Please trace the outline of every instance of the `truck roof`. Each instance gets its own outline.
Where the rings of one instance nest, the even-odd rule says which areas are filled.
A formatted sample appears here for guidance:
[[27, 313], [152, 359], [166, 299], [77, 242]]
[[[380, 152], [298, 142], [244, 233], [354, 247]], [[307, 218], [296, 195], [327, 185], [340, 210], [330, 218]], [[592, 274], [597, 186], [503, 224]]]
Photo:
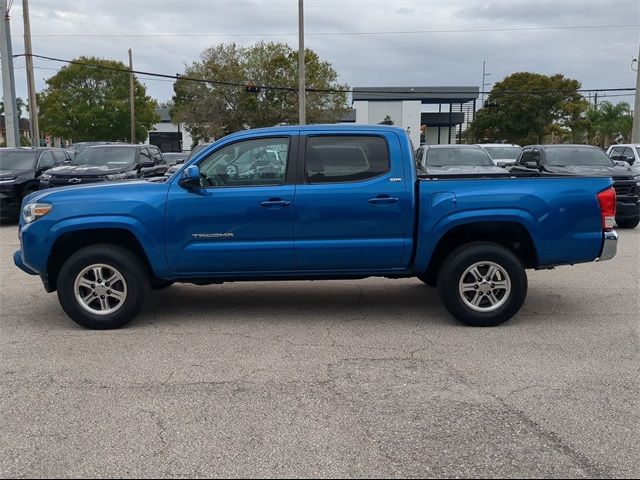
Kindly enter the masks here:
[[312, 125], [297, 125], [281, 126], [258, 128], [232, 133], [227, 137], [238, 136], [242, 136], [250, 132], [257, 133], [263, 132], [280, 133], [286, 133], [290, 134], [297, 131], [333, 131], [337, 132], [346, 131], [359, 131], [357, 130], [387, 132], [391, 130], [401, 134], [407, 134], [403, 128], [396, 126], [373, 124], [314, 124]]

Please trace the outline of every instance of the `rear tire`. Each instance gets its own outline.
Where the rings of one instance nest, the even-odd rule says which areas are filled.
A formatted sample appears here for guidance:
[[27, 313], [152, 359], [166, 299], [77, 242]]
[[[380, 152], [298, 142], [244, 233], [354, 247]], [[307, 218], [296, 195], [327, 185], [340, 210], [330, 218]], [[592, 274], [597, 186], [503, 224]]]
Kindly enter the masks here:
[[528, 286], [526, 272], [520, 260], [508, 249], [498, 244], [485, 242], [466, 244], [452, 252], [445, 260], [439, 272], [438, 281], [439, 292], [445, 307], [456, 319], [467, 325], [481, 327], [496, 326], [507, 321], [518, 312], [525, 300]]
[[639, 225], [640, 223], [640, 217], [637, 218], [625, 219], [616, 220], [617, 225], [621, 228], [628, 229], [632, 229]]
[[113, 244], [98, 244], [81, 249], [66, 260], [59, 273], [57, 281], [57, 292], [60, 303], [65, 312], [78, 324], [89, 329], [113, 329], [122, 327], [131, 321], [137, 314], [142, 306], [149, 283], [146, 267], [138, 257], [128, 249]]

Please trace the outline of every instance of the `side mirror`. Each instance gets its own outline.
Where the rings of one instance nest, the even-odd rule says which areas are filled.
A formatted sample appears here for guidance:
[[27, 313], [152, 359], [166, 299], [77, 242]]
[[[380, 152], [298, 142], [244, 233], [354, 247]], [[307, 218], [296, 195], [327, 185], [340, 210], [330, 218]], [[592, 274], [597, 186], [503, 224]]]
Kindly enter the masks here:
[[525, 162], [525, 167], [529, 169], [538, 169], [538, 165], [536, 162], [532, 161], [529, 161]]
[[143, 161], [139, 163], [140, 168], [148, 168], [156, 166], [154, 165], [156, 164], [152, 161]]
[[635, 162], [635, 157], [625, 157], [624, 160], [625, 161], [630, 165], [633, 165]]
[[184, 187], [188, 189], [201, 188], [201, 176], [199, 168], [197, 165], [191, 165], [186, 168], [183, 172], [179, 184]]

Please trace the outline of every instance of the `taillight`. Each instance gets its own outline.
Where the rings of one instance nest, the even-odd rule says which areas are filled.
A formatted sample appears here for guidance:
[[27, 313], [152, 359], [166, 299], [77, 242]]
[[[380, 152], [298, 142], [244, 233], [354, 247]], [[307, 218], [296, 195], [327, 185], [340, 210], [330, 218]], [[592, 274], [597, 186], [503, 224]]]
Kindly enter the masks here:
[[609, 230], [613, 229], [615, 219], [616, 207], [616, 194], [614, 188], [612, 187], [597, 194], [597, 197], [601, 211], [602, 227], [603, 230]]

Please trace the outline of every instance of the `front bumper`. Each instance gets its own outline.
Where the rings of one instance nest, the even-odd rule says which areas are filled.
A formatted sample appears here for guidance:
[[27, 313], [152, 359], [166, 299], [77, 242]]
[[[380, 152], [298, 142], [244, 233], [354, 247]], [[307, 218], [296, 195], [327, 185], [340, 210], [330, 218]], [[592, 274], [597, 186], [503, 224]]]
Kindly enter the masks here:
[[623, 219], [636, 218], [640, 216], [640, 200], [634, 199], [627, 200], [618, 198], [616, 205], [616, 218]]
[[19, 215], [20, 211], [21, 203], [21, 199], [17, 197], [13, 189], [9, 190], [4, 190], [4, 189], [0, 191], [0, 216], [14, 216]]
[[605, 261], [614, 258], [617, 252], [618, 233], [614, 230], [604, 232], [604, 238], [602, 250], [600, 256], [595, 261]]
[[27, 266], [25, 264], [22, 258], [22, 252], [23, 251], [19, 250], [15, 252], [14, 253], [13, 257], [14, 261], [14, 264], [23, 271], [31, 275], [37, 275], [39, 274]]

